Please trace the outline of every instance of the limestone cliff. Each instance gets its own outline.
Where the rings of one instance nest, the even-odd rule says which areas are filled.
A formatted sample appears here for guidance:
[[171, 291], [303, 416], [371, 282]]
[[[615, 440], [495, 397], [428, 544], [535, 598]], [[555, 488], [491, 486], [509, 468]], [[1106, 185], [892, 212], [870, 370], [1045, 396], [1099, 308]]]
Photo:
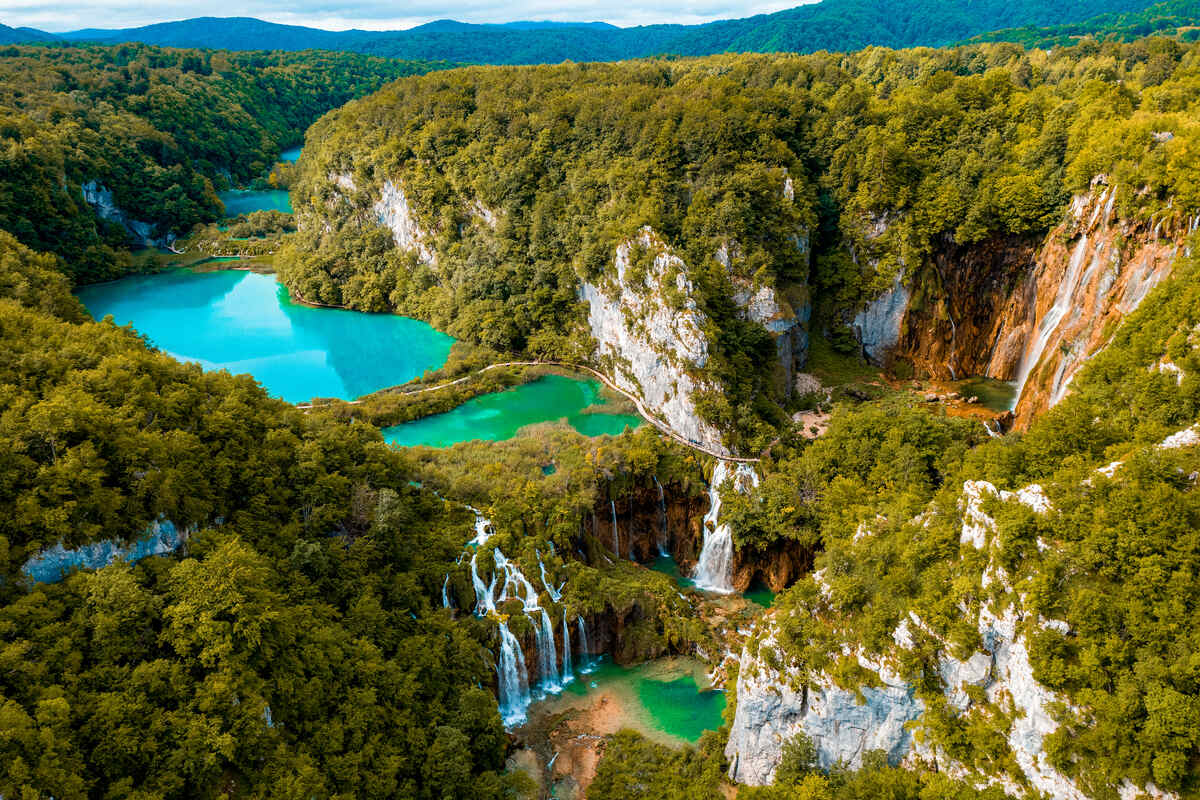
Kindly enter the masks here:
[[[1197, 227], [1200, 218], [1168, 207], [1147, 218], [1122, 218], [1118, 212], [1119, 187], [1110, 187], [1101, 175], [1089, 193], [1075, 196], [1063, 220], [1043, 239], [1001, 235], [969, 245], [959, 245], [947, 236], [935, 241], [930, 263], [917, 275], [898, 276], [891, 288], [858, 312], [851, 325], [870, 361], [884, 366], [896, 357], [912, 363], [920, 372], [941, 380], [983, 375], [1019, 384], [1016, 425], [1026, 427], [1034, 415], [1062, 399], [1076, 370], [1104, 343], [1122, 317], [1137, 308], [1147, 293], [1167, 276], [1186, 236]], [[873, 219], [864, 238], [869, 241], [886, 232], [886, 224]]]
[[614, 260], [615, 274], [581, 285], [581, 299], [588, 304], [588, 326], [596, 344], [595, 359], [619, 387], [637, 396], [676, 433], [720, 453], [728, 453], [719, 430], [701, 418], [696, 406], [696, 394], [719, 391], [719, 386], [704, 374], [709, 357], [709, 320], [698, 307], [687, 265], [647, 226], [637, 236], [618, 245]]
[[[724, 242], [714, 256], [726, 269], [734, 288], [732, 299], [739, 309], [742, 318], [762, 325], [774, 339], [786, 394], [791, 391], [795, 376], [804, 366], [807, 360], [809, 347], [809, 330], [812, 308], [807, 287], [790, 287], [786, 293], [763, 277], [749, 278], [738, 275], [736, 269], [740, 253], [736, 242]], [[797, 248], [807, 257], [809, 252], [807, 235], [798, 234], [795, 238]]]
[[188, 540], [189, 530], [179, 530], [171, 521], [161, 520], [150, 526], [140, 539], [127, 544], [112, 540], [105, 540], [69, 549], [59, 543], [28, 559], [22, 568], [22, 573], [34, 582], [57, 582], [76, 569], [100, 569], [117, 560], [133, 563], [150, 556], [170, 554], [179, 549]]
[[171, 234], [159, 235], [156, 226], [150, 223], [135, 219], [116, 204], [112, 191], [95, 180], [82, 184], [81, 189], [82, 200], [90, 206], [99, 218], [123, 226], [134, 243], [141, 247], [166, 247], [173, 243], [176, 238]]
[[[893, 763], [920, 761], [977, 784], [996, 784], [1015, 797], [1040, 793], [1067, 800], [1083, 800], [1090, 795], [1050, 762], [1044, 740], [1058, 729], [1061, 719], [1085, 725], [1089, 714], [1037, 681], [1026, 638], [1042, 629], [1070, 633], [1070, 624], [1029, 613], [1021, 585], [1014, 589], [1002, 564], [1003, 543], [991, 512], [997, 504], [1021, 504], [1034, 513], [1045, 514], [1052, 508], [1040, 486], [1032, 485], [1016, 492], [1001, 491], [985, 481], [966, 481], [951, 519], [957, 527], [964, 575], [978, 574], [980, 603], [972, 609], [962, 608], [979, 634], [977, 650], [962, 654], [910, 609], [893, 631], [891, 648], [882, 653], [865, 653], [851, 640], [833, 657], [852, 659], [867, 677], [858, 685], [842, 685], [826, 671], [808, 674], [792, 663], [779, 642], [782, 622], [778, 610], [769, 613], [741, 653], [735, 717], [726, 749], [732, 780], [757, 785], [771, 783], [785, 743], [802, 731], [813, 740], [822, 767], [841, 761], [855, 768], [867, 750], [883, 750]], [[968, 765], [947, 756], [947, 744], [938, 740], [938, 727], [925, 726], [931, 698], [938, 698], [939, 713], [993, 727], [1006, 751]], [[924, 672], [923, 693], [901, 675], [932, 648], [936, 654], [935, 675]], [[1193, 427], [1167, 438], [1158, 448], [1194, 447], [1200, 438]], [[1170, 796], [1149, 785], [1140, 790], [1127, 780], [1117, 787], [1123, 797]], [[933, 515], [946, 512], [933, 506], [912, 522], [923, 525]], [[964, 565], [977, 564], [981, 553], [986, 561], [981, 573], [973, 573]], [[823, 594], [829, 591], [820, 572], [812, 577]], [[1122, 466], [1116, 461], [1101, 471], [1110, 476]], [[868, 526], [860, 526], [860, 536], [872, 536]], [[1038, 540], [1038, 549], [1052, 546]]]
[[1197, 218], [1168, 208], [1146, 219], [1122, 219], [1115, 212], [1118, 187], [1108, 187], [1099, 179], [1092, 194], [1075, 197], [1065, 220], [1045, 239], [1033, 268], [1000, 314], [993, 352], [985, 374], [1018, 382], [1020, 394], [1016, 410], [1018, 427], [1026, 425], [1035, 414], [1056, 403], [1067, 393], [1072, 377], [1089, 356], [1105, 345], [1117, 322], [1137, 308], [1150, 290], [1168, 276], [1186, 235], [1196, 228]]

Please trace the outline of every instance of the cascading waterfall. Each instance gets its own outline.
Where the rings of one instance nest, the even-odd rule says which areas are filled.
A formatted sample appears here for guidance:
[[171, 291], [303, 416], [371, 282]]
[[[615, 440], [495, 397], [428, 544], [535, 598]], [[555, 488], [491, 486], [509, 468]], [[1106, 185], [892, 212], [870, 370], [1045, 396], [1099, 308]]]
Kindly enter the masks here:
[[450, 603], [448, 595], [448, 590], [449, 574], [446, 573], [442, 589], [443, 608], [450, 608]]
[[665, 498], [663, 488], [656, 476], [652, 476], [657, 488], [659, 503], [659, 513], [660, 529], [657, 544], [657, 548], [660, 556], [668, 556], [667, 548], [669, 544], [668, 520], [665, 505]]
[[561, 683], [564, 687], [574, 679], [572, 664], [572, 654], [570, 641], [569, 626], [567, 622], [566, 610], [564, 606], [562, 613], [562, 623], [563, 651], [562, 664]]
[[613, 550], [614, 555], [619, 555], [619, 540], [617, 518], [614, 499], [610, 501], [612, 520]]
[[539, 552], [537, 554], [538, 562], [543, 583], [548, 595], [552, 601], [556, 603], [561, 602], [561, 594], [562, 590], [565, 586], [565, 579], [557, 589], [549, 582], [547, 578], [544, 564]]
[[[572, 679], [570, 641], [566, 623], [566, 610], [563, 608], [563, 666], [560, 674], [557, 645], [549, 610], [540, 604], [538, 592], [515, 562], [509, 561], [498, 548], [492, 551], [494, 567], [490, 583], [485, 584], [479, 574], [477, 554], [473, 555], [470, 563], [472, 581], [476, 594], [476, 615], [483, 616], [495, 612], [499, 604], [515, 599], [521, 601], [524, 614], [532, 623], [535, 640], [537, 672], [536, 680], [531, 682], [518, 641], [508, 628], [506, 619], [499, 619], [501, 646], [497, 662], [498, 692], [502, 715], [507, 726], [524, 720], [527, 706], [533, 699], [532, 683], [536, 683], [536, 693], [539, 698], [559, 692]], [[541, 554], [536, 552], [542, 581], [551, 602], [560, 603], [565, 581], [556, 588], [550, 583]]]
[[554, 635], [548, 612], [543, 608], [541, 612], [541, 627], [535, 631], [538, 652], [540, 680], [540, 690], [544, 693], [554, 693], [561, 689], [562, 685], [559, 678]]
[[590, 658], [591, 650], [584, 619], [581, 615], [577, 617], [577, 622], [580, 644], [581, 666], [579, 671], [584, 674], [590, 673], [594, 669], [591, 657]]
[[466, 506], [472, 511], [475, 516], [475, 529], [476, 535], [468, 544], [478, 547], [483, 546], [490, 537], [492, 530], [492, 526], [491, 521], [484, 517], [479, 510], [471, 506]]
[[1083, 261], [1087, 253], [1088, 236], [1084, 234], [1075, 249], [1070, 260], [1067, 274], [1059, 285], [1054, 303], [1037, 327], [1035, 340], [1023, 359], [1018, 370], [1016, 382], [1017, 386], [1014, 398], [1014, 408], [1019, 401], [1031, 371], [1037, 366], [1050, 339], [1069, 309], [1081, 275]]
[[[707, 591], [727, 594], [732, 592], [733, 549], [732, 532], [727, 524], [720, 524], [719, 519], [721, 505], [720, 486], [730, 477], [729, 462], [718, 461], [713, 473], [709, 493], [710, 507], [703, 520], [704, 537], [702, 549], [693, 578], [698, 588]], [[737, 491], [744, 491], [742, 483], [748, 483], [751, 488], [757, 487], [759, 478], [750, 464], [739, 464], [733, 472], [734, 486]]]
[[523, 721], [531, 699], [528, 686], [528, 677], [523, 653], [518, 640], [509, 630], [506, 623], [502, 621], [499, 625], [501, 643], [497, 669], [500, 713], [506, 726]]

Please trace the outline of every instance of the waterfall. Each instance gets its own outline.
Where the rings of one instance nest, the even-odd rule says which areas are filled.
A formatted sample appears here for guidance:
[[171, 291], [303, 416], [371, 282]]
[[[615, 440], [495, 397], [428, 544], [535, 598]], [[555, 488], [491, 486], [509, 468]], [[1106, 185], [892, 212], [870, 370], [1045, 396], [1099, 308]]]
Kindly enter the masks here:
[[652, 476], [657, 488], [659, 503], [659, 507], [660, 529], [657, 544], [657, 548], [660, 555], [665, 557], [669, 555], [667, 548], [669, 544], [669, 535], [668, 522], [665, 504], [664, 490], [656, 476]]
[[548, 595], [553, 602], [557, 603], [561, 602], [561, 594], [562, 590], [565, 586], [565, 579], [557, 589], [547, 580], [547, 578], [544, 564], [539, 552], [537, 555], [542, 581]]
[[[718, 461], [713, 473], [709, 491], [710, 507], [703, 520], [704, 539], [702, 549], [693, 578], [698, 588], [708, 591], [727, 594], [732, 592], [733, 548], [732, 533], [728, 525], [718, 523], [721, 505], [720, 486], [730, 477], [729, 462]], [[750, 464], [739, 464], [733, 473], [735, 490], [744, 492], [743, 483], [748, 483], [750, 487], [758, 486], [758, 476]]]
[[587, 634], [584, 618], [581, 615], [577, 617], [577, 621], [580, 643], [580, 647], [581, 663], [580, 672], [584, 674], [590, 673], [594, 669], [591, 657], [591, 649]]
[[526, 709], [530, 701], [528, 681], [523, 652], [517, 639], [509, 630], [505, 622], [499, 622], [499, 629], [501, 641], [500, 654], [497, 664], [499, 703], [500, 712], [506, 726], [525, 720]]
[[[470, 562], [472, 582], [476, 595], [476, 614], [483, 617], [496, 610], [499, 604], [512, 600], [520, 600], [526, 617], [531, 621], [535, 639], [537, 672], [535, 679], [539, 697], [556, 693], [570, 680], [570, 645], [564, 608], [564, 674], [560, 676], [556, 642], [549, 611], [540, 605], [538, 592], [515, 562], [509, 561], [497, 547], [492, 552], [494, 567], [490, 582], [486, 585], [478, 573], [478, 554], [473, 554]], [[524, 720], [526, 709], [532, 698], [530, 690], [531, 681], [519, 642], [507, 627], [507, 619], [494, 616], [497, 620], [500, 634], [500, 651], [497, 659], [498, 699], [505, 724], [509, 726]], [[565, 583], [556, 588], [550, 584], [541, 555], [537, 552], [542, 581], [553, 602], [559, 602]]]
[[448, 588], [449, 574], [446, 573], [442, 589], [443, 608], [450, 608], [450, 602], [448, 596]]
[[495, 603], [493, 596], [496, 578], [494, 573], [490, 585], [485, 585], [479, 576], [477, 569], [477, 555], [473, 555], [471, 561], [471, 572], [473, 585], [476, 596], [476, 615], [485, 617], [489, 611], [495, 612]]
[[610, 500], [611, 511], [612, 515], [613, 554], [619, 556], [619, 540], [617, 518], [615, 507], [615, 501]]
[[983, 425], [991, 438], [1001, 438], [1002, 434], [999, 427], [998, 423], [992, 420], [984, 420]]
[[466, 506], [472, 511], [475, 516], [475, 528], [476, 535], [468, 544], [478, 547], [486, 544], [492, 532], [492, 526], [491, 521], [484, 517], [480, 511], [470, 506]]
[[562, 688], [559, 678], [555, 642], [549, 615], [545, 609], [541, 609], [541, 629], [535, 629], [539, 665], [540, 687], [544, 693], [553, 693]]
[[572, 663], [572, 654], [569, 633], [569, 626], [567, 622], [566, 610], [564, 606], [562, 613], [562, 623], [563, 649], [561, 682], [564, 687], [574, 679]]
[[1036, 335], [1031, 348], [1026, 354], [1021, 363], [1017, 374], [1014, 407], [1019, 402], [1026, 382], [1030, 374], [1037, 365], [1050, 339], [1070, 307], [1080, 276], [1083, 261], [1087, 253], [1088, 236], [1084, 234], [1081, 238], [1071, 257], [1067, 273], [1058, 288], [1054, 303], [1036, 329]]

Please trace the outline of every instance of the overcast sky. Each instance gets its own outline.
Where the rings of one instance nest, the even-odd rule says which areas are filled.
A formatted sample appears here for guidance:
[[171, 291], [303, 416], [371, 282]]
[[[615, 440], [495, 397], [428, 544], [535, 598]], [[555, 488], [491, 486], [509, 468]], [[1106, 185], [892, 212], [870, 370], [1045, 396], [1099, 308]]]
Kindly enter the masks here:
[[0, 22], [10, 26], [26, 26], [54, 32], [91, 28], [122, 28], [200, 16], [252, 16], [271, 21], [337, 30], [352, 28], [379, 30], [403, 29], [434, 20], [450, 18], [462, 21], [484, 23], [523, 20], [602, 21], [622, 26], [657, 23], [696, 23], [773, 12], [802, 4], [806, 0], [663, 0], [645, 5], [601, 0], [417, 0], [411, 2], [378, 0], [242, 0], [238, 3], [217, 3], [210, 0], [163, 0], [153, 3], [137, 0], [0, 0]]

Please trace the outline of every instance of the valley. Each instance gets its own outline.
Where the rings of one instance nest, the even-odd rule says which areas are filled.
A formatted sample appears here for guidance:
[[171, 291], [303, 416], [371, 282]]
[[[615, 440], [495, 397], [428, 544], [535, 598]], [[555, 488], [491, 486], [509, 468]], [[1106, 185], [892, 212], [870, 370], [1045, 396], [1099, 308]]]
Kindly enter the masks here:
[[[0, 765], [0, 797], [368, 797], [505, 799], [975, 800], [1185, 800], [1200, 793], [1200, 580], [1200, 46], [1183, 34], [1134, 38], [1137, 11], [1094, 2], [1072, 12], [1022, 5], [948, 26], [923, 49], [845, 48], [802, 54], [763, 44], [707, 56], [467, 67], [329, 51], [231, 51], [117, 44], [5, 46], [0, 60], [0, 472]], [[1049, 38], [1096, 18], [1115, 32], [1043, 49], [1001, 40], [953, 44], [1000, 28]], [[755, 22], [758, 26], [849, 13], [835, 0]], [[519, 30], [530, 41], [601, 31], [547, 26]]]

